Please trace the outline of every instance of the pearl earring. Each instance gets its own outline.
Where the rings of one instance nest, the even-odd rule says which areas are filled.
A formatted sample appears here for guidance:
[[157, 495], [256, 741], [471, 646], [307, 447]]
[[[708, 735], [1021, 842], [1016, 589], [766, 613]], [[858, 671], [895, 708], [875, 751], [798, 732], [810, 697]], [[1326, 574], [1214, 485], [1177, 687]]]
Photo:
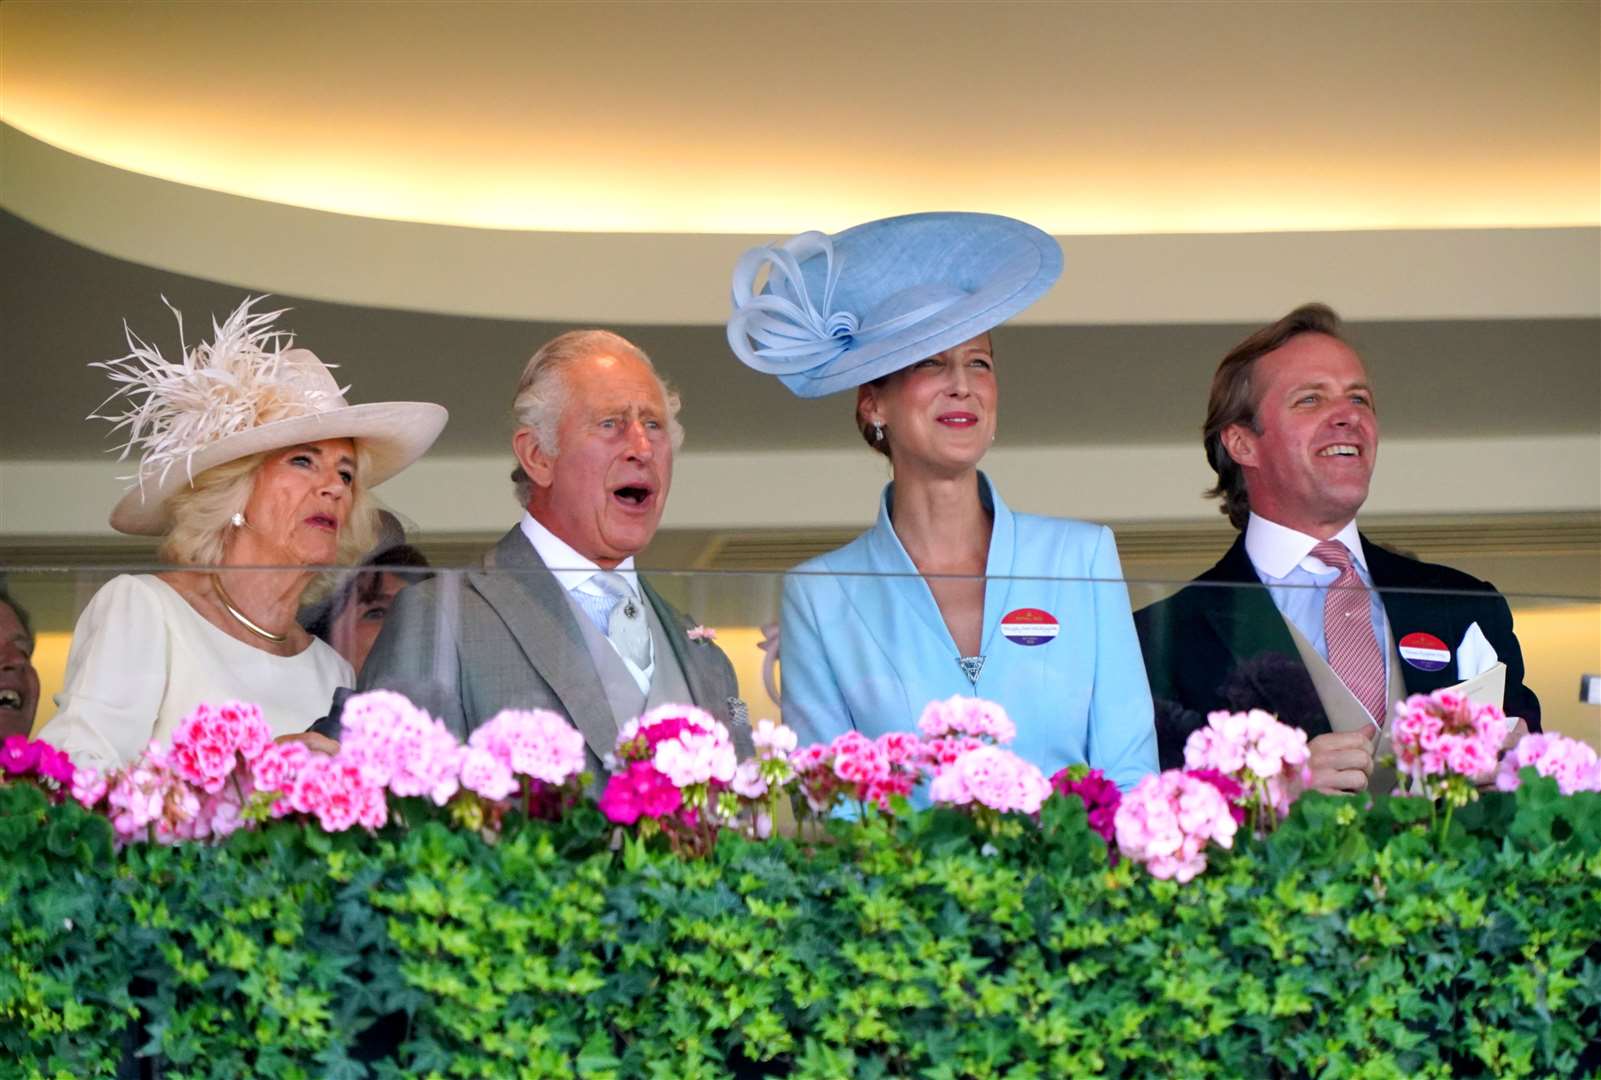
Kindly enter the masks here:
[[233, 527], [238, 528], [242, 528], [246, 523], [246, 519], [242, 512], [235, 512], [231, 517], [230, 521]]

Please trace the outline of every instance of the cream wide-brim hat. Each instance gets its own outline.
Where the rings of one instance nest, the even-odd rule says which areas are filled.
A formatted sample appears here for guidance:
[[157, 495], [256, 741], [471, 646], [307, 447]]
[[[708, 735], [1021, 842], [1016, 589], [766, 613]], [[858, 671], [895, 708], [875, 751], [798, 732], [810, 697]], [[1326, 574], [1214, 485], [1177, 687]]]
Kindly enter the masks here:
[[162, 536], [172, 527], [171, 498], [207, 470], [254, 454], [334, 438], [353, 439], [367, 456], [367, 471], [357, 479], [364, 489], [378, 486], [420, 458], [436, 440], [449, 418], [444, 406], [423, 402], [389, 402], [348, 405], [326, 365], [310, 350], [296, 348], [277, 353], [285, 386], [293, 389], [286, 406], [297, 414], [219, 434], [193, 448], [185, 458], [168, 459], [158, 471], [141, 462], [139, 478], [112, 510], [109, 524], [120, 533]]

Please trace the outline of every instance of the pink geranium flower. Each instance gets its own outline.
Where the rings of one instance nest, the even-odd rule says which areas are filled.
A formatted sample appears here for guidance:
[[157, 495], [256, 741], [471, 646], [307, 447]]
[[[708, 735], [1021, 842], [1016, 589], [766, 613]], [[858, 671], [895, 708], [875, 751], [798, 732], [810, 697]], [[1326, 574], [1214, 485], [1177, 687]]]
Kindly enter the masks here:
[[460, 782], [462, 787], [492, 801], [507, 799], [518, 790], [518, 782], [510, 767], [488, 750], [480, 746], [470, 746], [462, 757], [460, 765]]
[[[716, 810], [719, 795], [735, 777], [739, 761], [727, 728], [709, 713], [693, 706], [675, 704], [659, 707], [625, 724], [616, 742], [616, 757], [621, 768], [614, 771], [613, 781], [624, 775], [610, 804], [621, 814], [637, 820], [636, 805], [647, 818], [664, 816], [647, 812], [649, 807], [666, 805], [670, 800], [657, 791], [658, 780], [669, 785], [677, 793], [672, 808], [682, 808], [679, 817], [684, 825], [693, 830], [705, 821], [717, 821], [717, 813], [703, 818], [702, 810]], [[634, 768], [641, 763], [650, 765], [650, 773]], [[609, 782], [607, 792], [614, 791]]]
[[1053, 789], [1038, 768], [1009, 751], [997, 746], [982, 745], [959, 757], [953, 764], [936, 775], [930, 784], [930, 798], [935, 804], [964, 805], [974, 804], [1001, 813], [1036, 814]]
[[[1214, 783], [1235, 807], [1254, 812], [1257, 831], [1266, 831], [1289, 812], [1289, 807], [1305, 788], [1310, 753], [1305, 732], [1282, 723], [1264, 710], [1241, 712], [1216, 711], [1209, 714], [1207, 725], [1190, 734], [1185, 746], [1185, 767], [1192, 773]], [[1231, 796], [1229, 782], [1239, 791]]]
[[582, 734], [560, 714], [549, 710], [504, 710], [473, 731], [468, 746], [483, 750], [507, 768], [511, 774], [528, 777], [553, 786], [558, 786], [583, 773], [585, 768], [585, 744]]
[[1585, 743], [1556, 733], [1537, 733], [1524, 736], [1502, 759], [1496, 779], [1496, 787], [1503, 791], [1514, 791], [1521, 785], [1520, 769], [1531, 766], [1539, 775], [1554, 778], [1561, 793], [1566, 795], [1584, 791], [1601, 791], [1601, 763], [1595, 750]]
[[72, 797], [86, 808], [93, 809], [104, 799], [109, 788], [106, 775], [97, 768], [85, 766], [74, 770], [71, 788]]
[[373, 691], [349, 697], [341, 716], [342, 728], [339, 760], [360, 770], [366, 786], [387, 790], [400, 797], [422, 797], [441, 807], [459, 790], [463, 747], [445, 725], [400, 694], [388, 691]]
[[219, 792], [242, 757], [247, 763], [272, 744], [272, 733], [257, 707], [239, 702], [229, 702], [219, 706], [202, 703], [182, 719], [173, 731], [169, 759], [172, 770], [180, 778], [209, 794]]
[[1247, 793], [1243, 785], [1228, 775], [1215, 769], [1204, 768], [1185, 770], [1186, 775], [1210, 783], [1227, 800], [1231, 814], [1237, 824], [1243, 824], [1246, 817], [1244, 803]]
[[1016, 736], [1016, 727], [1002, 706], [995, 702], [958, 695], [944, 701], [931, 702], [925, 708], [917, 725], [923, 736], [931, 739], [952, 736], [964, 736], [987, 740], [1003, 745], [1011, 742]]
[[1208, 844], [1230, 848], [1237, 828], [1227, 800], [1211, 782], [1174, 770], [1144, 777], [1122, 800], [1115, 815], [1115, 833], [1120, 854], [1144, 865], [1155, 877], [1186, 882], [1206, 868]]
[[757, 755], [763, 759], [789, 755], [797, 747], [798, 737], [793, 730], [768, 718], [762, 718], [757, 721], [752, 729], [752, 742]]
[[1390, 732], [1398, 771], [1411, 780], [1415, 790], [1431, 798], [1449, 792], [1454, 803], [1462, 804], [1475, 796], [1474, 785], [1487, 781], [1494, 775], [1497, 759], [1512, 724], [1498, 705], [1474, 703], [1456, 691], [1440, 690], [1427, 695], [1413, 695], [1396, 705]]
[[323, 829], [329, 832], [345, 831], [358, 824], [371, 828], [381, 827], [388, 817], [382, 788], [369, 782], [361, 767], [338, 758], [313, 754], [307, 759], [294, 778], [289, 794], [289, 803], [295, 811], [314, 815]]
[[765, 797], [769, 791], [769, 784], [762, 770], [763, 762], [753, 759], [740, 764], [729, 786], [734, 793], [745, 799], [755, 800]]

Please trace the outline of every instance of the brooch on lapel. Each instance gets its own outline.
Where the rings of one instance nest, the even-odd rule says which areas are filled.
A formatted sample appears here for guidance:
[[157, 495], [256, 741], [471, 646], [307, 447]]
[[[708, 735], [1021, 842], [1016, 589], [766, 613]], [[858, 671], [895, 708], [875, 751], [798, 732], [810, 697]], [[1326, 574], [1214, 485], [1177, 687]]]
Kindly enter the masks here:
[[714, 643], [716, 639], [716, 633], [715, 629], [702, 625], [697, 625], [687, 630], [687, 636], [689, 640], [707, 643]]

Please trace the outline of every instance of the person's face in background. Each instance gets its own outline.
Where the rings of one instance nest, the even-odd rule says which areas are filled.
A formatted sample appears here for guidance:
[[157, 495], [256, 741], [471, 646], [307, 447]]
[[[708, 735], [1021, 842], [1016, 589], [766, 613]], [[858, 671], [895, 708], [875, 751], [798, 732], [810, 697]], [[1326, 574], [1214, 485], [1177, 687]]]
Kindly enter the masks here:
[[349, 601], [329, 625], [329, 643], [352, 667], [358, 676], [386, 619], [395, 596], [412, 582], [413, 576], [384, 571], [369, 571], [361, 575]]
[[38, 675], [32, 661], [34, 642], [9, 604], [0, 601], [0, 736], [19, 734], [28, 736], [31, 732], [37, 709], [40, 688]]

